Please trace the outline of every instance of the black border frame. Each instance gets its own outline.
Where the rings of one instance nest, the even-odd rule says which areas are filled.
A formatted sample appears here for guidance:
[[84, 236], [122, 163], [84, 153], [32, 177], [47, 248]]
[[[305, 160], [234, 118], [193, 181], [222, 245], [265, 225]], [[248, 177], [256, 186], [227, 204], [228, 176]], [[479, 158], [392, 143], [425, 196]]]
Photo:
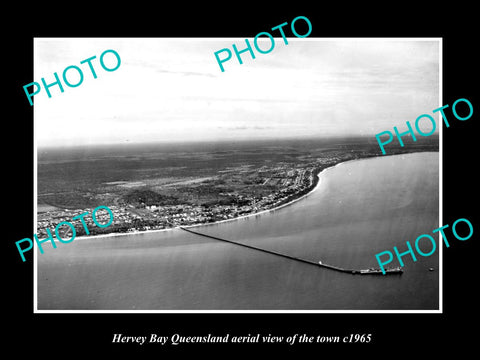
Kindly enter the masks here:
[[[119, 4], [104, 8], [87, 4], [70, 9], [33, 6], [14, 12], [11, 29], [4, 29], [8, 54], [3, 57], [7, 78], [7, 116], [4, 176], [8, 187], [4, 250], [7, 258], [7, 290], [4, 294], [8, 304], [4, 309], [8, 316], [6, 345], [21, 353], [27, 346], [33, 350], [32, 356], [47, 354], [54, 357], [72, 354], [96, 355], [105, 352], [112, 355], [145, 354], [150, 351], [156, 356], [184, 351], [236, 353], [242, 349], [258, 355], [258, 350], [268, 350], [267, 354], [307, 351], [313, 356], [322, 356], [331, 351], [337, 356], [344, 350], [357, 354], [390, 356], [397, 353], [403, 357], [438, 354], [444, 349], [458, 347], [466, 351], [475, 345], [475, 323], [470, 325], [476, 304], [476, 287], [475, 258], [478, 251], [479, 222], [473, 198], [476, 194], [475, 139], [480, 108], [479, 93], [475, 80], [479, 80], [477, 62], [474, 10], [464, 5], [423, 9], [403, 3], [380, 9], [359, 3], [353, 6], [343, 3], [336, 10], [317, 3], [294, 10], [293, 5], [270, 5], [263, 11], [243, 3], [214, 5], [201, 4], [199, 10], [183, 3], [184, 9], [177, 11], [161, 4]], [[443, 248], [443, 314], [147, 314], [33, 314], [33, 255], [23, 264], [13, 242], [33, 235], [33, 112], [23, 92], [23, 86], [33, 81], [33, 37], [230, 37], [253, 38], [256, 34], [301, 15], [309, 17], [313, 28], [311, 37], [443, 37], [443, 104], [451, 104], [459, 98], [467, 98], [474, 106], [473, 118], [463, 122], [453, 120], [449, 129], [443, 127], [443, 224], [451, 224], [460, 217], [472, 221], [475, 230], [472, 238], [464, 242], [453, 240], [449, 249]], [[187, 344], [176, 346], [112, 344], [112, 336], [116, 333], [139, 336], [148, 334], [221, 335], [271, 334], [285, 336], [296, 334], [343, 336], [351, 333], [372, 334], [373, 340], [368, 344], [299, 344], [292, 346], [285, 344]]]

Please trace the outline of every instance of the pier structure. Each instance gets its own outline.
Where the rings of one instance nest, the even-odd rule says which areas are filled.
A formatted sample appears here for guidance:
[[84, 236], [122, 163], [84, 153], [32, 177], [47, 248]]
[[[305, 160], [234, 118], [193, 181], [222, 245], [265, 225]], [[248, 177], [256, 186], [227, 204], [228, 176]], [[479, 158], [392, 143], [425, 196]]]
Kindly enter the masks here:
[[[380, 269], [369, 268], [371, 269], [346, 269], [341, 267], [325, 264], [320, 261], [318, 262], [313, 261], [294, 256], [289, 255], [270, 250], [265, 249], [254, 246], [225, 239], [202, 233], [180, 226], [179, 228], [184, 231], [197, 235], [220, 241], [244, 247], [263, 252], [286, 258], [296, 261], [312, 265], [329, 269], [340, 272], [352, 274], [367, 275], [384, 274]], [[403, 274], [403, 269], [399, 267], [395, 268], [385, 269], [385, 274]]]

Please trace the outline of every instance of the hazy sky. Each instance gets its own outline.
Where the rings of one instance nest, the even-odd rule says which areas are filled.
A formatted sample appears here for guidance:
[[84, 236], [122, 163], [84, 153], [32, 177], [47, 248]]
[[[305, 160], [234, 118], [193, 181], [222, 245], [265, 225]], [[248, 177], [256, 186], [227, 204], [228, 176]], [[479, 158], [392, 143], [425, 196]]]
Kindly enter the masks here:
[[[74, 89], [64, 85], [64, 94], [55, 86], [51, 88], [52, 98], [48, 98], [44, 88], [34, 99], [35, 128], [37, 144], [43, 146], [107, 143], [269, 138], [340, 135], [373, 135], [396, 126], [401, 129], [407, 120], [413, 123], [418, 116], [440, 106], [439, 89], [439, 40], [387, 39], [352, 39], [288, 38], [289, 44], [285, 45], [282, 38], [276, 38], [275, 48], [268, 54], [260, 54], [255, 50], [256, 59], [251, 59], [249, 53], [241, 54], [245, 64], [240, 65], [234, 55], [230, 61], [224, 63], [225, 72], [221, 72], [214, 55], [215, 51], [237, 44], [239, 49], [244, 48], [245, 38], [190, 39], [160, 38], [36, 38], [35, 46], [34, 80], [40, 83], [43, 76], [47, 84], [54, 81], [54, 71], [61, 77], [65, 66], [76, 65], [83, 70], [84, 82]], [[117, 71], [105, 72], [99, 64], [100, 53], [108, 49], [118, 51], [122, 62]], [[92, 61], [98, 78], [94, 80], [87, 64], [79, 62], [94, 55], [98, 58]], [[268, 39], [259, 45], [267, 50], [270, 43]], [[74, 70], [68, 73], [71, 82], [75, 82]], [[111, 59], [114, 66], [113, 55], [109, 53], [104, 59]]]

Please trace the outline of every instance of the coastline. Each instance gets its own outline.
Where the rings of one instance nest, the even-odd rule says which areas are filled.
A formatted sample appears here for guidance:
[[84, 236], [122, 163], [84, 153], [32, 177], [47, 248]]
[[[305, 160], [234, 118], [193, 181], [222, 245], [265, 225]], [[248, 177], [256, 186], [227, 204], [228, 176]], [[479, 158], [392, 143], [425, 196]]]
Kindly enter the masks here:
[[[179, 225], [174, 227], [162, 229], [141, 230], [122, 233], [115, 233], [117, 232], [97, 235], [89, 235], [76, 237], [75, 240], [79, 239], [82, 240], [98, 238], [113, 237], [143, 234], [177, 230], [180, 226], [186, 228], [194, 228], [202, 226], [211, 226], [226, 222], [238, 220], [260, 215], [270, 212], [274, 212], [280, 209], [293, 204], [305, 198], [318, 189], [321, 185], [320, 175], [326, 171], [347, 163], [357, 161], [365, 160], [379, 157], [378, 155], [373, 157], [367, 157], [342, 161], [330, 166], [327, 166], [316, 174], [318, 180], [316, 185], [311, 190], [297, 198], [293, 199], [286, 203], [270, 209], [261, 210], [261, 211], [228, 219], [221, 220], [213, 222], [193, 224], [189, 225]], [[406, 154], [392, 154], [387, 156], [402, 156]], [[410, 154], [414, 154], [419, 152], [407, 153]]]
[[[43, 311], [59, 309], [88, 309], [99, 312], [108, 309], [124, 311], [176, 311], [214, 308], [229, 311], [233, 309], [297, 308], [302, 309], [381, 308], [425, 308], [438, 291], [439, 258], [434, 256], [424, 258], [428, 263], [413, 266], [410, 272], [405, 266], [402, 277], [360, 277], [290, 260], [225, 242], [178, 230], [173, 232], [150, 234], [120, 238], [96, 239], [70, 244], [57, 245], [55, 252], [48, 240], [42, 255], [36, 250], [36, 288], [38, 292], [37, 307]], [[223, 224], [216, 227], [187, 229], [211, 236], [349, 269], [366, 269], [375, 265], [371, 249], [390, 249], [404, 239], [432, 230], [436, 219], [437, 202], [428, 202], [428, 208], [423, 208], [424, 200], [433, 198], [439, 187], [429, 181], [439, 178], [431, 171], [438, 171], [438, 153], [416, 155], [382, 159], [378, 157], [364, 162], [352, 162], [320, 175], [321, 182], [311, 196], [280, 211], [245, 221]], [[416, 189], [407, 196], [415, 200], [414, 207], [395, 209], [391, 205], [404, 198], [402, 189]], [[417, 288], [422, 298], [411, 305], [407, 294]], [[388, 283], [386, 298], [379, 299], [372, 290], [372, 286], [382, 290]], [[348, 286], [338, 288], [331, 284], [345, 282]], [[418, 221], [426, 227], [410, 227]], [[361, 212], [364, 208], [375, 209], [372, 213]], [[408, 304], [392, 303], [406, 299]], [[362, 294], [360, 303], [354, 298]], [[415, 212], [418, 204], [422, 213]], [[391, 201], [383, 201], [386, 195]], [[436, 271], [427, 271], [432, 266]]]
[[255, 213], [244, 215], [237, 217], [218, 221], [209, 223], [198, 224], [186, 225], [180, 227], [187, 228], [192, 228], [202, 226], [209, 226], [231, 221], [249, 218], [250, 217], [259, 215], [264, 214], [270, 212], [274, 212], [282, 208], [289, 206], [298, 201], [305, 198], [311, 194], [319, 188], [321, 184], [320, 174], [321, 174], [330, 169], [332, 169], [342, 164], [352, 161], [361, 160], [365, 159], [366, 158], [359, 159], [343, 161], [331, 166], [325, 168], [317, 173], [316, 176], [318, 178], [317, 183], [311, 190], [301, 196], [297, 198], [293, 199], [286, 203], [270, 209], [266, 209]]
[[[249, 217], [258, 216], [270, 212], [274, 212], [299, 201], [311, 194], [319, 188], [321, 184], [320, 174], [321, 174], [328, 170], [349, 162], [368, 159], [368, 158], [353, 159], [339, 162], [323, 169], [316, 174], [317, 179], [317, 183], [311, 190], [297, 198], [293, 199], [286, 203], [270, 209], [261, 210], [261, 211], [237, 217], [206, 223], [201, 223], [188, 225], [180, 225], [184, 228], [193, 228], [203, 226], [211, 226], [226, 222], [249, 218]], [[89, 235], [76, 237], [75, 240], [82, 240], [98, 238], [113, 237], [142, 234], [177, 230], [180, 226], [163, 229], [144, 230], [121, 233], [112, 233], [96, 235]]]
[[[158, 232], [177, 230], [180, 226], [186, 228], [191, 228], [203, 226], [210, 226], [215, 225], [226, 222], [238, 220], [260, 215], [269, 212], [276, 211], [282, 208], [290, 205], [306, 197], [315, 191], [320, 185], [321, 181], [320, 174], [328, 169], [330, 169], [343, 163], [343, 161], [334, 165], [328, 167], [322, 170], [316, 175], [318, 179], [316, 186], [311, 190], [305, 194], [286, 203], [270, 209], [261, 210], [261, 211], [228, 219], [221, 220], [213, 222], [193, 224], [189, 225], [179, 225], [174, 227], [163, 229], [144, 230], [138, 231], [134, 231], [123, 233], [110, 233], [108, 234], [80, 236], [75, 238], [75, 240], [79, 239], [81, 240], [97, 238], [123, 236], [135, 234], [142, 234]], [[355, 161], [353, 160], [349, 160], [344, 162]]]

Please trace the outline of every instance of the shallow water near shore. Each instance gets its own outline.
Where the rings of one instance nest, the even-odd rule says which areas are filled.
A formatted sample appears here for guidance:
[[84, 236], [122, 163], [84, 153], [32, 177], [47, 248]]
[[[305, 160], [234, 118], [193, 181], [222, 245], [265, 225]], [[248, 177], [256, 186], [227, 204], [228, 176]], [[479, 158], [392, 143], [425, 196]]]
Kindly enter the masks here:
[[[69, 310], [434, 310], [439, 308], [439, 263], [438, 250], [430, 257], [417, 256], [417, 263], [408, 256], [404, 257], [405, 266], [403, 275], [377, 276], [361, 276], [342, 273], [198, 236], [176, 229], [168, 231], [90, 238], [59, 245], [56, 250], [46, 247], [43, 255], [37, 254], [38, 268], [38, 310]], [[399, 155], [353, 161], [320, 172], [320, 185], [306, 197], [278, 210], [223, 223], [194, 227], [195, 231], [307, 259], [347, 268], [361, 269], [378, 266], [374, 254], [396, 247], [405, 252], [407, 239], [412, 243], [420, 234], [429, 233], [439, 226], [438, 152]]]

